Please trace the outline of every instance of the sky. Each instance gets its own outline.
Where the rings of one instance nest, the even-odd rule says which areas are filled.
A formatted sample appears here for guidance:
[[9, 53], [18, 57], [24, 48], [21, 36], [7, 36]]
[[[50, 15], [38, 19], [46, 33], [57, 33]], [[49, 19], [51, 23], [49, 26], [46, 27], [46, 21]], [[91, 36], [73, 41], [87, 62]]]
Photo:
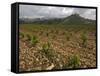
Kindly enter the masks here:
[[96, 9], [95, 9], [91, 8], [93, 9], [87, 8], [82, 8], [68, 7], [62, 7], [50, 6], [46, 6], [32, 5], [19, 5], [19, 17], [22, 18], [63, 18], [71, 15], [76, 13], [85, 18], [89, 19], [96, 20]]

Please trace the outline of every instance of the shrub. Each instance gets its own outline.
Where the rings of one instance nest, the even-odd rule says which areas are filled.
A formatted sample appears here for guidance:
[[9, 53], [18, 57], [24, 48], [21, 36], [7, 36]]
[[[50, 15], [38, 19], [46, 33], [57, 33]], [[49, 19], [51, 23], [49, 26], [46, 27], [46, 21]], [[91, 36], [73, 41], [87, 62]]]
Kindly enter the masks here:
[[78, 55], [73, 55], [69, 57], [68, 63], [68, 67], [77, 68], [78, 67], [80, 63], [80, 59]]
[[51, 49], [50, 45], [51, 47], [50, 43], [47, 43], [42, 46], [42, 51], [41, 49], [42, 53], [44, 53], [47, 58], [48, 58], [51, 63], [55, 62], [54, 61], [53, 59], [55, 55], [54, 56], [54, 51], [55, 50]]
[[48, 44], [44, 44], [42, 47], [42, 51], [43, 50], [45, 54], [47, 54], [50, 48], [50, 43], [46, 43]]
[[55, 33], [58, 34], [60, 32], [57, 30], [55, 30]]
[[66, 40], [69, 41], [70, 39], [70, 34], [66, 34]]
[[49, 35], [49, 33], [46, 33], [47, 38]]
[[82, 46], [85, 47], [86, 47], [87, 43], [87, 37], [85, 33], [84, 32], [81, 36], [82, 42]]
[[24, 38], [24, 33], [20, 32], [19, 34], [19, 38]]
[[37, 46], [36, 45], [38, 42], [38, 40], [36, 36], [32, 36], [31, 39], [31, 43], [33, 46]]
[[28, 34], [26, 34], [26, 40], [29, 41], [31, 40], [31, 36]]
[[62, 59], [60, 54], [58, 53], [53, 49], [52, 48], [50, 43], [49, 42], [45, 44], [42, 46], [41, 52], [47, 57], [51, 64], [52, 62], [54, 65], [55, 66], [51, 69], [62, 69], [63, 64]]

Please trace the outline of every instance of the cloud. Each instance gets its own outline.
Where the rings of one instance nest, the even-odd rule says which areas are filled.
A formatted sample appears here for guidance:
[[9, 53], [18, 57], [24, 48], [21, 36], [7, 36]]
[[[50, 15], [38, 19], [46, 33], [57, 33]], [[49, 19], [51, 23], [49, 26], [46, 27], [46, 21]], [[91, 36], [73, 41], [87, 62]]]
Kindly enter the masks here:
[[58, 7], [54, 6], [56, 7], [50, 6], [43, 6], [29, 5], [20, 5], [19, 13], [20, 17], [30, 17], [35, 18], [39, 17], [54, 18], [61, 18], [66, 17], [72, 14], [77, 13], [81, 16], [87, 18], [91, 19], [95, 19], [96, 14], [96, 10], [94, 9], [81, 8], [67, 7]]
[[74, 9], [73, 13], [77, 13], [81, 16], [86, 18], [95, 20], [96, 18], [96, 9], [92, 9], [84, 8], [74, 8]]

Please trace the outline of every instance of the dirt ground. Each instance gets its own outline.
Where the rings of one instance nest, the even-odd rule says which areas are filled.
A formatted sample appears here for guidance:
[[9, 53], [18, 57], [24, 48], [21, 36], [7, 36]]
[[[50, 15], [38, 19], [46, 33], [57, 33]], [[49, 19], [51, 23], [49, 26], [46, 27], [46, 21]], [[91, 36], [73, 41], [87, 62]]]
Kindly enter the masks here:
[[[85, 68], [96, 67], [96, 40], [95, 31], [87, 31], [85, 34], [87, 38], [86, 39], [86, 44], [85, 48], [82, 44], [81, 34], [83, 33], [83, 30], [73, 31], [74, 30], [58, 29], [54, 29], [50, 28], [46, 29], [41, 29], [39, 30], [35, 28], [35, 31], [33, 28], [33, 30], [22, 27], [20, 29], [21, 34], [22, 32], [24, 36], [19, 39], [19, 71], [33, 71], [46, 70], [61, 69], [78, 68]], [[35, 46], [32, 45], [30, 41], [31, 40], [27, 40], [27, 34], [31, 36], [33, 35], [36, 36], [38, 41]], [[45, 53], [43, 50], [43, 45], [47, 44], [48, 42], [50, 45], [49, 50]], [[70, 65], [68, 65], [71, 60], [70, 60], [73, 55], [77, 56], [76, 61], [76, 62]], [[73, 67], [72, 65], [77, 65], [77, 67]], [[74, 60], [75, 62], [75, 59]]]

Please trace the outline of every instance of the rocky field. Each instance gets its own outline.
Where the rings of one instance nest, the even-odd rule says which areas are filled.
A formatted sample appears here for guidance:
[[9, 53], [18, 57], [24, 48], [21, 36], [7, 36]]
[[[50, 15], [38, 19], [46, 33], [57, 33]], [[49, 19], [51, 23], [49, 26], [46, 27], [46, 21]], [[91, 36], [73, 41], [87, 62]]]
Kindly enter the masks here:
[[77, 27], [79, 28], [74, 27], [76, 28], [54, 27], [47, 26], [42, 25], [26, 24], [20, 24], [19, 35], [19, 71], [35, 71], [48, 70], [65, 69], [83, 68], [97, 67], [96, 66], [96, 33], [95, 28], [88, 27], [88, 28], [83, 27], [81, 28]]

